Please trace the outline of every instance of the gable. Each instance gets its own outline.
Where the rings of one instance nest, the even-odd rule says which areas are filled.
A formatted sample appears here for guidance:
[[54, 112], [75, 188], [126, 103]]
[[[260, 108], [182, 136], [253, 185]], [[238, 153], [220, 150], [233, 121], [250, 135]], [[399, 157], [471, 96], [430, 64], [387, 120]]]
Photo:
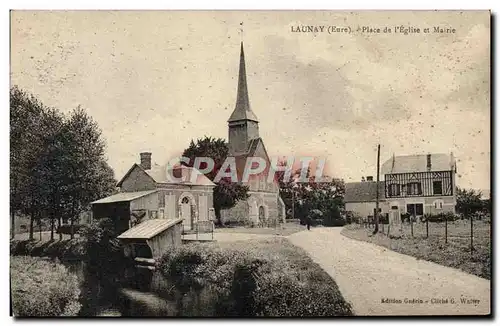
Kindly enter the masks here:
[[154, 179], [145, 172], [143, 168], [141, 168], [138, 164], [134, 164], [124, 177], [120, 181], [117, 185], [121, 190], [123, 192], [132, 192], [150, 190], [156, 189], [156, 184]]

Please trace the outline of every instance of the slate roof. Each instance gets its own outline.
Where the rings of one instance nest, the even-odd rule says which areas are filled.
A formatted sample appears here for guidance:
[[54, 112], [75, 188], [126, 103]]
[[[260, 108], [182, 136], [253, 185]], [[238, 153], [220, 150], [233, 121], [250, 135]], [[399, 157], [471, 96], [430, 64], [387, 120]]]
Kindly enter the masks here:
[[[422, 172], [427, 172], [427, 154], [420, 155], [409, 155], [392, 157], [381, 165], [381, 174], [401, 173]], [[447, 171], [452, 170], [452, 166], [456, 163], [452, 161], [452, 156], [449, 154], [436, 153], [438, 154], [431, 154], [431, 171]]]
[[[194, 168], [185, 166], [179, 167], [175, 167], [174, 177], [178, 178], [182, 178], [186, 181], [178, 182], [172, 180], [167, 177], [167, 170], [166, 165], [160, 165], [154, 164], [150, 170], [144, 170], [141, 165], [135, 163], [124, 176], [117, 184], [117, 187], [121, 187], [123, 182], [134, 169], [134, 168], [138, 168], [145, 172], [154, 182], [159, 183], [191, 185], [212, 186], [216, 186], [213, 182]], [[193, 183], [191, 180], [191, 177], [194, 173], [198, 173]]]
[[168, 219], [151, 219], [140, 223], [121, 234], [116, 238], [121, 239], [141, 239], [148, 240], [176, 224], [181, 223], [183, 219], [166, 220]]
[[[167, 174], [167, 170], [166, 165], [163, 166], [159, 165], [155, 165], [149, 170], [144, 171], [156, 181], [154, 182], [161, 183], [191, 185], [214, 186], [216, 185], [213, 182], [200, 172], [192, 167], [180, 166], [174, 168], [173, 176], [176, 178], [181, 178], [185, 181], [178, 182], [171, 179]], [[195, 178], [192, 183], [191, 177]]]
[[[365, 182], [353, 182], [345, 184], [345, 193], [344, 200], [346, 203], [351, 202], [376, 202], [376, 182], [367, 181]], [[384, 200], [385, 196], [384, 181], [379, 181], [379, 200]]]
[[131, 201], [135, 199], [140, 198], [158, 191], [156, 190], [147, 190], [149, 191], [129, 192], [123, 192], [112, 195], [98, 200], [91, 203], [92, 204], [101, 204], [119, 202], [124, 202]]
[[247, 85], [246, 74], [245, 60], [244, 56], [243, 43], [241, 43], [239, 73], [237, 96], [235, 108], [230, 117], [228, 122], [232, 122], [242, 120], [250, 120], [258, 122], [258, 120], [255, 114], [251, 109], [250, 105]]

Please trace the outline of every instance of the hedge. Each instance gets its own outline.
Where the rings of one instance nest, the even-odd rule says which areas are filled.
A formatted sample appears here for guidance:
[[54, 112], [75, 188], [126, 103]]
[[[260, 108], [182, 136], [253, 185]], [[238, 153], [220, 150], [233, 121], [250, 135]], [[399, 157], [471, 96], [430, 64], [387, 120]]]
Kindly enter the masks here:
[[265, 316], [269, 317], [310, 316], [329, 316], [352, 315], [351, 307], [344, 299], [334, 281], [299, 248], [295, 247], [284, 238], [275, 239], [257, 240], [225, 244], [201, 243], [189, 244], [167, 252], [160, 261], [159, 269], [162, 274], [176, 289], [181, 295], [176, 296], [182, 301], [186, 296], [197, 297], [193, 301], [204, 303], [191, 306], [179, 302], [179, 315], [190, 316]]
[[24, 256], [11, 257], [11, 266], [10, 270], [11, 278], [11, 289], [12, 307], [14, 316], [22, 317], [59, 316], [76, 316], [80, 309], [81, 305], [79, 301], [80, 290], [77, 276], [71, 273], [60, 263], [39, 258]]

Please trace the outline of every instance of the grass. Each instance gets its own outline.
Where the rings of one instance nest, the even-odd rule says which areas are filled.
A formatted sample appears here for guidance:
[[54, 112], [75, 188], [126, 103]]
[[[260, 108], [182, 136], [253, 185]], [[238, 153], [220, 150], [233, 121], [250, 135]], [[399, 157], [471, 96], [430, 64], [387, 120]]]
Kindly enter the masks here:
[[202, 306], [203, 311], [183, 311], [180, 315], [201, 316], [279, 316], [283, 317], [294, 316], [327, 316], [352, 315], [351, 307], [343, 298], [334, 280], [301, 249], [293, 245], [285, 238], [277, 237], [227, 243], [196, 243], [185, 245], [180, 248], [171, 250], [162, 257], [159, 267], [162, 274], [184, 294], [194, 290], [199, 296], [207, 298]]
[[307, 226], [300, 225], [299, 223], [291, 222], [287, 222], [287, 223], [279, 225], [275, 228], [271, 227], [253, 227], [255, 228], [247, 227], [243, 227], [219, 228], [215, 229], [215, 233], [236, 233], [259, 234], [277, 235], [284, 236], [288, 236], [295, 233], [305, 230]]
[[80, 309], [81, 305], [79, 302], [80, 291], [77, 276], [72, 274], [60, 263], [36, 257], [20, 256], [16, 257], [10, 256], [11, 291], [12, 305], [14, 315], [19, 317], [62, 316], [76, 316]]
[[376, 244], [390, 249], [397, 252], [415, 257], [419, 259], [430, 261], [446, 266], [456, 268], [471, 274], [487, 279], [491, 279], [491, 249], [490, 224], [482, 221], [475, 221], [473, 243], [474, 249], [471, 253], [470, 242], [470, 224], [465, 221], [448, 222], [448, 242], [445, 244], [445, 228], [444, 223], [429, 223], [429, 235], [427, 239], [425, 223], [414, 223], [412, 238], [410, 225], [404, 224], [402, 229], [392, 227], [387, 237], [387, 225], [384, 226], [384, 231], [372, 236], [373, 228], [368, 229], [354, 224], [345, 227], [342, 231], [343, 235], [351, 238]]

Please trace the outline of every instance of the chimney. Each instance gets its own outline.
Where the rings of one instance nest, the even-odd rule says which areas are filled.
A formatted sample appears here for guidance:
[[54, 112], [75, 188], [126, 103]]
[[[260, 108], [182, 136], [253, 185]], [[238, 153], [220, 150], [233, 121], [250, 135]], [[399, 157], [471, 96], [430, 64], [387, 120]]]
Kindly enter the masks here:
[[151, 168], [151, 157], [152, 153], [150, 152], [144, 152], [140, 153], [140, 163], [141, 167], [145, 170], [150, 170]]
[[373, 176], [367, 176], [366, 179], [366, 181], [373, 182]]
[[427, 171], [431, 171], [432, 167], [431, 158], [431, 154], [427, 154]]

